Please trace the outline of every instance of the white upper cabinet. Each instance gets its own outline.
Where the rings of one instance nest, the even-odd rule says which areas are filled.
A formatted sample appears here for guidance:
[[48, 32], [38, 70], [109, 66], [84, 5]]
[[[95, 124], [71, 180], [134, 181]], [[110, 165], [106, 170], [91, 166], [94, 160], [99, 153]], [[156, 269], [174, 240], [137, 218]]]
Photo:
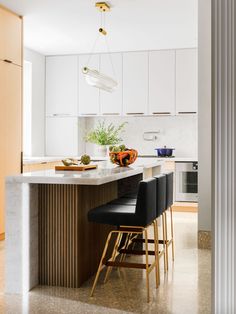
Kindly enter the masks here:
[[147, 114], [148, 98], [148, 52], [129, 52], [123, 54], [123, 102], [124, 114]]
[[197, 49], [186, 49], [182, 50], [177, 50], [176, 53], [176, 114], [187, 113], [196, 113], [198, 105], [197, 86]]
[[91, 69], [98, 70], [99, 70], [99, 55], [92, 55], [88, 65], [89, 55], [82, 55], [80, 56], [79, 57], [79, 66], [78, 70], [79, 76], [79, 114], [82, 115], [95, 115], [99, 114], [99, 89], [89, 85], [88, 84], [85, 79], [84, 75], [82, 72], [82, 68], [86, 66]]
[[149, 54], [149, 114], [175, 114], [175, 50], [169, 51], [151, 51]]
[[74, 117], [46, 117], [46, 156], [78, 156], [78, 118]]
[[61, 115], [76, 116], [78, 103], [77, 99], [78, 81], [78, 56], [56, 56], [54, 57], [47, 57], [46, 60], [46, 115]]
[[[111, 93], [101, 90], [100, 91], [100, 102], [101, 114], [108, 115], [117, 114], [121, 114], [122, 112], [122, 54], [120, 53], [114, 53], [110, 55], [108, 54], [101, 54], [100, 59], [100, 72], [115, 79], [118, 83], [118, 85], [115, 91]], [[114, 67], [114, 72], [113, 70]]]

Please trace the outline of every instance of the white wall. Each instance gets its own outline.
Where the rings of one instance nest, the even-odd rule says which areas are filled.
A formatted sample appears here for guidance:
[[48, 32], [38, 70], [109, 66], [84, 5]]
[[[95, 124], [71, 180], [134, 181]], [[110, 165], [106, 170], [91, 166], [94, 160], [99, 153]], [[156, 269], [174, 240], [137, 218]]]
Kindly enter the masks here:
[[198, 155], [199, 165], [199, 171], [198, 175], [199, 181], [199, 201], [198, 224], [198, 229], [201, 230], [207, 231], [211, 230], [211, 195], [212, 191], [211, 182], [211, 137], [211, 92], [211, 19], [208, 18], [211, 16], [211, 0], [199, 0], [199, 28], [198, 65], [199, 69], [198, 78], [198, 97], [199, 103], [198, 110], [199, 122], [198, 126], [199, 132], [199, 151]]
[[45, 143], [44, 139], [45, 135], [45, 56], [38, 53], [29, 49], [25, 48], [24, 51], [24, 60], [28, 61], [32, 63], [32, 156], [44, 156], [45, 148]]
[[[119, 124], [125, 121], [129, 122], [125, 128], [125, 131], [122, 135], [123, 141], [129, 148], [136, 148], [141, 155], [153, 155], [156, 153], [154, 149], [158, 147], [163, 147], [164, 145], [175, 148], [175, 156], [180, 157], [197, 157], [197, 116], [191, 115], [187, 115], [185, 116], [172, 116], [150, 117], [124, 117], [86, 118], [86, 129], [87, 131], [93, 128], [98, 120], [104, 120], [109, 123]], [[143, 138], [143, 132], [160, 131], [157, 135], [157, 140], [153, 141], [145, 141]], [[96, 151], [95, 145], [86, 142], [86, 152], [91, 155], [95, 155]]]

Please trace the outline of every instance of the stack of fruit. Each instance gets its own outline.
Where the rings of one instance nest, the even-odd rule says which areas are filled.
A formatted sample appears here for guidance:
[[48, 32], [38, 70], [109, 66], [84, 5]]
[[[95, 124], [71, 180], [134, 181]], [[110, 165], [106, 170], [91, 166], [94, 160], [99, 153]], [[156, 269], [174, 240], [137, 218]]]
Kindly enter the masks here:
[[136, 159], [138, 155], [138, 153], [135, 149], [131, 149], [127, 148], [126, 147], [125, 145], [122, 145], [118, 146], [110, 146], [109, 148], [110, 152], [109, 154], [111, 162], [116, 164], [120, 166], [128, 166], [133, 163]]

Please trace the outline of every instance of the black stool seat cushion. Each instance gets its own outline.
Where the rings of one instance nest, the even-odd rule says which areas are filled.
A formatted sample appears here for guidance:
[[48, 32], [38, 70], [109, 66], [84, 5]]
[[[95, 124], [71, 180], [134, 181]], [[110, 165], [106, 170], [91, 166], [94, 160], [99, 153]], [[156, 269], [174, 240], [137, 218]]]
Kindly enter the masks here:
[[146, 180], [140, 181], [138, 189], [138, 194], [137, 199], [136, 206], [130, 205], [112, 204], [108, 204], [92, 209], [88, 213], [88, 220], [99, 223], [114, 225], [119, 226], [119, 225], [134, 226], [146, 226], [153, 222], [156, 217], [156, 179], [152, 178]]
[[115, 205], [108, 204], [107, 205], [101, 206], [97, 208], [90, 210], [88, 214], [88, 220], [93, 222], [106, 224], [119, 226], [120, 225], [136, 225], [135, 222], [136, 221], [135, 216], [135, 206], [119, 205], [113, 204]]
[[122, 198], [128, 198], [133, 199], [137, 199], [137, 194], [139, 193], [130, 193], [123, 195]]
[[109, 203], [109, 204], [124, 205], [129, 205], [136, 206], [137, 200], [138, 199], [130, 198], [122, 198], [124, 197], [120, 198], [114, 200], [110, 202]]

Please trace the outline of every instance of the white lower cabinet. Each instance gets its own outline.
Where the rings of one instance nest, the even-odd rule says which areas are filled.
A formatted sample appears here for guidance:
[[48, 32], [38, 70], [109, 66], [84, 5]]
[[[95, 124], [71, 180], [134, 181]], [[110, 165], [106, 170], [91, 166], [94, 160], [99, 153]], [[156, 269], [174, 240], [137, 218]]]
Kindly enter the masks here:
[[46, 120], [46, 156], [78, 156], [78, 118], [72, 117], [55, 117], [57, 118], [51, 117], [47, 117]]

